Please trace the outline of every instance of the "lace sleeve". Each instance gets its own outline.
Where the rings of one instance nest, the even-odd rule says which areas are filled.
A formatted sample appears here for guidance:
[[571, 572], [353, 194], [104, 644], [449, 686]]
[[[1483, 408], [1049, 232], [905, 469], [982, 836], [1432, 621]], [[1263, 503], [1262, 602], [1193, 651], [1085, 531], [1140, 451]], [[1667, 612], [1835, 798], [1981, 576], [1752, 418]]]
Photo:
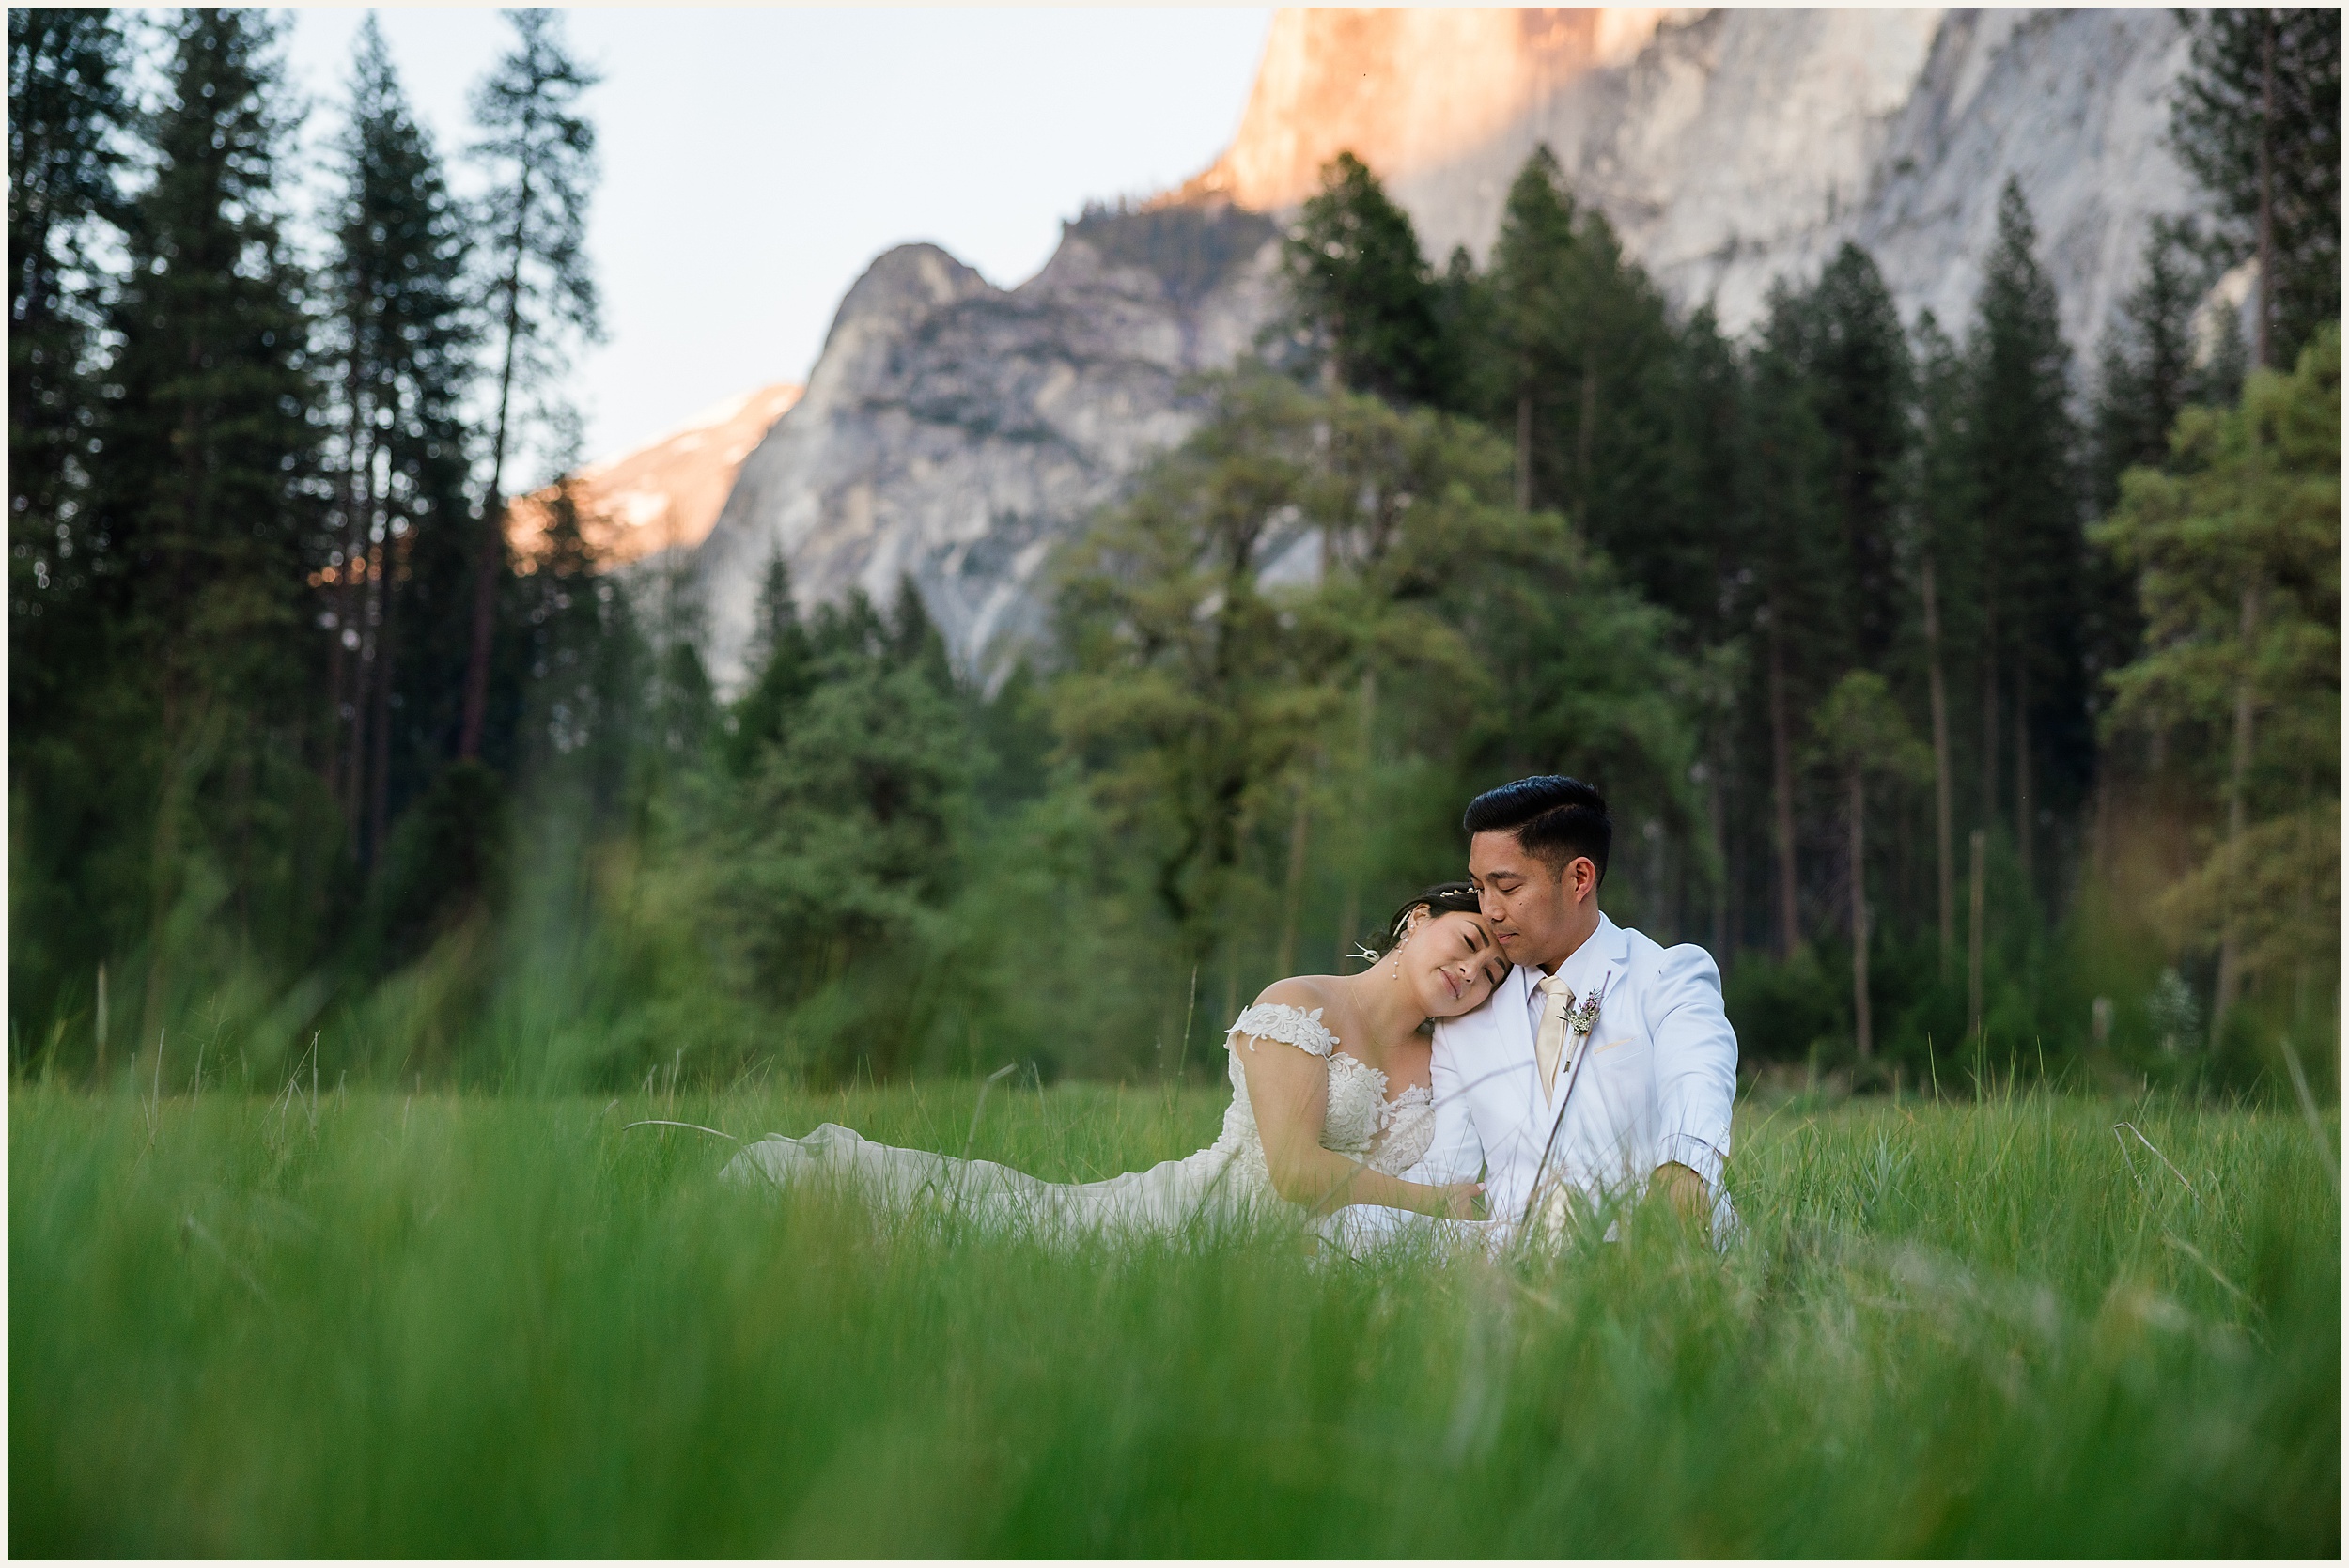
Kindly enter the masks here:
[[1240, 1034], [1291, 1044], [1314, 1056], [1327, 1058], [1341, 1042], [1321, 1023], [1322, 1010], [1317, 1008], [1310, 1012], [1283, 1003], [1257, 1003], [1245, 1009], [1227, 1032], [1227, 1038]]

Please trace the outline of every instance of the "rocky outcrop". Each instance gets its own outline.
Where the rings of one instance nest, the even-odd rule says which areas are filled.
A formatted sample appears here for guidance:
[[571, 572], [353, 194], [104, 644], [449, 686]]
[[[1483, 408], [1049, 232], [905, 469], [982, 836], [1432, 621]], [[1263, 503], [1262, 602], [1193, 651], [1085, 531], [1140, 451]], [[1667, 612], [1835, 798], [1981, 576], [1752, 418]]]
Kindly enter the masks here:
[[1970, 310], [2004, 179], [2014, 174], [2034, 210], [2073, 341], [2086, 348], [2128, 284], [2150, 214], [2191, 210], [2198, 201], [2164, 145], [2169, 88], [2186, 64], [2186, 38], [2166, 10], [1288, 10], [1278, 19], [1235, 145], [1190, 188], [1272, 210], [1309, 195], [1319, 166], [1342, 148], [1356, 148], [1411, 215], [1435, 261], [1461, 244], [1481, 259], [1496, 230], [1507, 185], [1536, 144], [1549, 144], [1578, 194], [1604, 209], [1633, 254], [1685, 309], [1708, 302], [1732, 333], [1757, 320], [1773, 280], [1812, 274], [1846, 238], [1874, 252], [1907, 315], [1926, 306], [1954, 329]]
[[[572, 475], [582, 534], [603, 565], [621, 567], [656, 553], [696, 546], [708, 535], [733, 488], [739, 467], [803, 391], [797, 384], [777, 383], [725, 400], [622, 456], [583, 467]], [[516, 499], [508, 512], [507, 537], [517, 558], [526, 564], [537, 556], [557, 490], [552, 486]]]
[[753, 602], [767, 560], [784, 553], [802, 606], [838, 598], [856, 588], [885, 604], [910, 576], [967, 673], [998, 675], [1003, 654], [1042, 628], [1036, 579], [1052, 544], [1116, 490], [1147, 456], [1181, 440], [1195, 421], [1183, 383], [1192, 372], [1228, 365], [1249, 346], [1275, 307], [1276, 233], [1270, 220], [1221, 201], [1129, 213], [1094, 213], [1066, 226], [1062, 246], [1040, 274], [1016, 289], [1001, 290], [933, 245], [905, 245], [878, 258], [842, 302], [805, 396], [748, 459], [693, 567], [710, 623], [710, 669], [723, 689], [738, 684]]
[[1043, 625], [1038, 574], [1050, 550], [1146, 458], [1191, 428], [1184, 375], [1230, 364], [1279, 309], [1272, 220], [1310, 192], [1318, 167], [1342, 147], [1358, 150], [1410, 212], [1432, 254], [1489, 245], [1508, 183], [1534, 145], [1551, 145], [1578, 194], [1605, 210], [1634, 256], [1684, 310], [1709, 303], [1733, 334], [1758, 320], [1773, 280], [1809, 276], [1848, 238], [1874, 252], [1907, 318], [1929, 307], [1954, 335], [1969, 317], [2004, 180], [2013, 175], [2031, 204], [2069, 338], [2087, 351], [2134, 275], [2148, 216], [2197, 205], [2164, 143], [2169, 88], [2186, 64], [2186, 39], [2169, 11], [1730, 10], [1290, 11], [1278, 17], [1239, 135], [1220, 161], [1164, 205], [1078, 221], [1038, 277], [1004, 292], [932, 246], [907, 246], [879, 258], [844, 301], [806, 395], [751, 456], [693, 567], [709, 612], [711, 668], [723, 687], [739, 683], [755, 587], [766, 560], [783, 551], [804, 606], [860, 589], [884, 599], [910, 575], [967, 672], [991, 675]]

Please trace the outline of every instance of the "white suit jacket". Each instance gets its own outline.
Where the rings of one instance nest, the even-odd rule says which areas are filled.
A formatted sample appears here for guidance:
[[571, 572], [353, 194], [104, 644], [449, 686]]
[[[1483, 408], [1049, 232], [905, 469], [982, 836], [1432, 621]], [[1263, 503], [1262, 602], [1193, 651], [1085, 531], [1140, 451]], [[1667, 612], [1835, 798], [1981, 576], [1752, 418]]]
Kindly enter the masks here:
[[[1582, 1062], [1561, 1120], [1538, 1085], [1529, 997], [1534, 971], [1515, 967], [1484, 1007], [1436, 1026], [1431, 1074], [1437, 1123], [1432, 1147], [1406, 1178], [1433, 1184], [1474, 1179], [1484, 1168], [1488, 1212], [1496, 1220], [1516, 1221], [1526, 1208], [1556, 1123], [1548, 1170], [1595, 1199], [1636, 1195], [1658, 1166], [1674, 1161], [1694, 1170], [1708, 1185], [1717, 1230], [1734, 1222], [1719, 1178], [1730, 1146], [1738, 1049], [1724, 1012], [1718, 969], [1709, 955], [1694, 944], [1667, 948], [1602, 916], [1587, 946], [1569, 962], [1586, 980], [1604, 977], [1599, 1017], [1586, 1038], [1569, 1043]], [[1564, 1090], [1570, 1066], [1562, 1061], [1555, 1084]]]

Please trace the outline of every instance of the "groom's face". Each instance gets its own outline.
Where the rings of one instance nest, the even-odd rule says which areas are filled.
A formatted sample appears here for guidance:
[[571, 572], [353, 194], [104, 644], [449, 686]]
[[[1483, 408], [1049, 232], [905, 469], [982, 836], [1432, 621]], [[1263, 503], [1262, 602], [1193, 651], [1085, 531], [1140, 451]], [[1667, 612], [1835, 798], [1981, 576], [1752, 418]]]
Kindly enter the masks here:
[[1595, 922], [1587, 907], [1595, 889], [1595, 868], [1589, 860], [1579, 857], [1556, 869], [1525, 850], [1513, 832], [1487, 831], [1476, 834], [1470, 844], [1470, 873], [1479, 893], [1482, 911], [1501, 949], [1512, 963], [1548, 968], [1572, 954]]

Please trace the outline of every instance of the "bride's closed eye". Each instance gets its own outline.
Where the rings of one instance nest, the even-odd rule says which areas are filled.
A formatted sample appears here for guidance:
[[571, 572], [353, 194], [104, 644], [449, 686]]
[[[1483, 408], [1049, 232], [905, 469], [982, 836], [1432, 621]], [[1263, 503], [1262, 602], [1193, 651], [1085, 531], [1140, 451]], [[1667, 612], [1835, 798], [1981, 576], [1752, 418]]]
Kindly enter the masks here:
[[1466, 940], [1471, 953], [1480, 958], [1479, 970], [1496, 988], [1505, 976], [1508, 966], [1480, 922], [1472, 922], [1467, 926]]

